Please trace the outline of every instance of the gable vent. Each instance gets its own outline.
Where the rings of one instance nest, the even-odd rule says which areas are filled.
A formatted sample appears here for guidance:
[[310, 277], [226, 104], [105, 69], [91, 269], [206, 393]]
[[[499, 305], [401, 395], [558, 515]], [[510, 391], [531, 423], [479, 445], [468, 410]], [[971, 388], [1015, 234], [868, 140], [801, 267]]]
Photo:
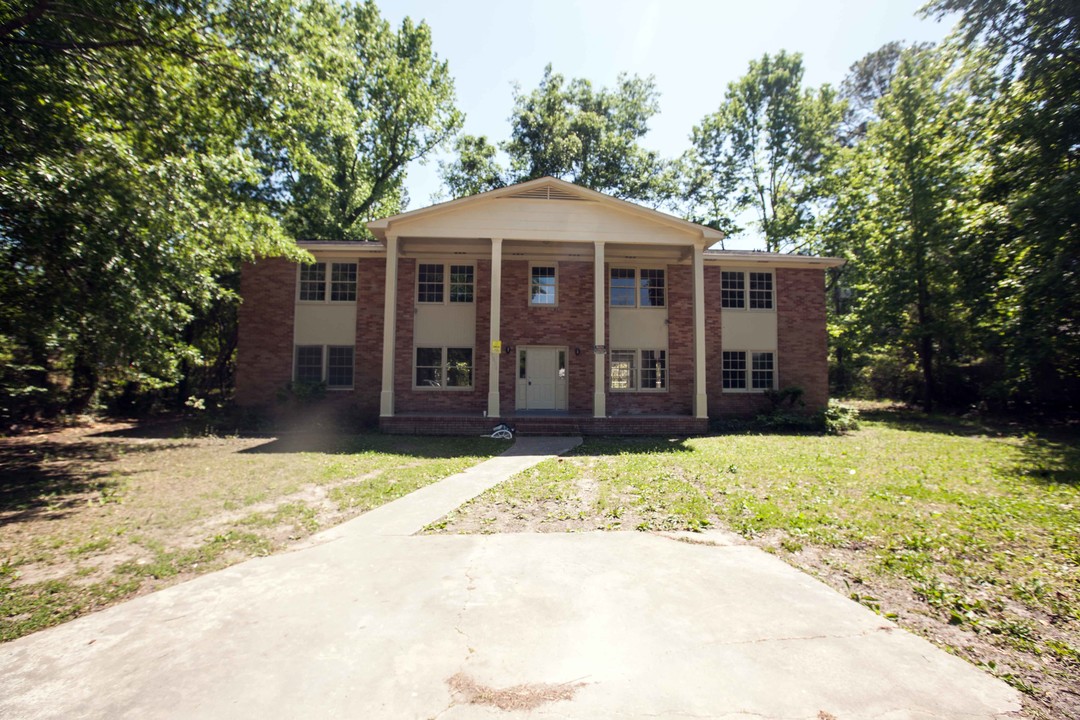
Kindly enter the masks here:
[[543, 186], [511, 195], [504, 196], [509, 198], [524, 199], [567, 200], [582, 201], [587, 199], [562, 189], [549, 186]]

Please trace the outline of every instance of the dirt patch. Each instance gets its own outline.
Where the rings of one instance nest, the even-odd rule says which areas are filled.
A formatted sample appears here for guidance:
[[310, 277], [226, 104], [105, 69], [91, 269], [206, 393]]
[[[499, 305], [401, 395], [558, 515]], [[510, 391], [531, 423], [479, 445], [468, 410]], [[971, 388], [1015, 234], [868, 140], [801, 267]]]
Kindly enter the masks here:
[[483, 705], [493, 706], [505, 711], [523, 710], [529, 711], [550, 703], [571, 700], [579, 689], [587, 684], [579, 681], [571, 681], [561, 684], [527, 683], [504, 688], [494, 688], [480, 684], [467, 674], [459, 672], [446, 681], [455, 696], [459, 696], [464, 704]]

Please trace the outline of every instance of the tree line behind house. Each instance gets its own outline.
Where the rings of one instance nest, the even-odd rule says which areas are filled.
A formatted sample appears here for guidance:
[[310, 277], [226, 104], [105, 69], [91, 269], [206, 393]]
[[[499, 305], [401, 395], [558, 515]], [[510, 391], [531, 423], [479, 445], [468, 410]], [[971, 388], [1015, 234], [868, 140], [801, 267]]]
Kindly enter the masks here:
[[367, 221], [405, 208], [407, 164], [449, 147], [439, 171], [449, 198], [550, 175], [727, 231], [756, 232], [770, 251], [837, 255], [849, 261], [828, 278], [833, 393], [895, 398], [935, 406], [1068, 411], [1080, 401], [1080, 17], [1068, 0], [934, 0], [923, 13], [960, 18], [951, 39], [940, 45], [890, 43], [854, 63], [840, 86], [807, 87], [801, 56], [780, 50], [757, 59], [716, 98], [717, 111], [693, 123], [684, 154], [668, 159], [647, 148], [648, 122], [661, 108], [654, 80], [625, 74], [609, 89], [547, 69], [537, 89], [513, 92], [509, 137], [497, 140], [463, 134], [450, 67], [432, 51], [432, 28], [407, 20], [391, 28], [373, 2], [269, 0], [241, 3], [89, 0], [78, 7], [32, 2], [0, 13], [0, 417], [8, 423], [99, 407], [125, 411], [226, 401], [232, 386], [239, 262], [273, 254], [301, 259], [293, 240], [363, 240]]

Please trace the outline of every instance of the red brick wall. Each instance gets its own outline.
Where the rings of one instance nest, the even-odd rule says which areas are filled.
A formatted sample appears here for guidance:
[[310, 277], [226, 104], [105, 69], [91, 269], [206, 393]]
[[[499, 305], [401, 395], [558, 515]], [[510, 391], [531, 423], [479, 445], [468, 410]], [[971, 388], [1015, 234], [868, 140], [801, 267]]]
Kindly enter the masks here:
[[531, 307], [528, 302], [529, 262], [522, 260], [504, 260], [502, 271], [501, 316], [500, 330], [504, 347], [513, 347], [513, 352], [503, 355], [500, 364], [500, 398], [502, 415], [514, 412], [516, 397], [516, 362], [518, 346], [535, 345], [567, 346], [568, 408], [571, 413], [591, 413], [593, 398], [593, 343], [594, 283], [592, 262], [564, 261], [558, 263], [558, 305], [554, 307]]
[[280, 258], [268, 258], [252, 263], [244, 263], [241, 269], [240, 293], [243, 301], [239, 307], [236, 386], [235, 398], [238, 404], [247, 406], [268, 405], [275, 402], [279, 390], [291, 381], [296, 277], [296, 264]]
[[379, 415], [383, 346], [383, 327], [385, 300], [385, 259], [363, 258], [358, 260], [357, 277], [357, 301], [354, 382], [355, 403], [360, 412], [374, 421]]
[[[825, 311], [824, 271], [817, 269], [775, 269], [778, 334], [777, 360], [778, 387], [800, 386], [804, 391], [805, 410], [811, 412], [823, 408], [828, 400]], [[768, 401], [759, 393], [724, 393], [721, 386], [722, 350], [721, 334], [723, 318], [721, 307], [720, 266], [706, 266], [705, 271], [707, 390], [710, 416], [737, 415], [752, 415], [768, 408]]]
[[[666, 265], [668, 330], [668, 392], [615, 392], [608, 390], [606, 403], [608, 415], [641, 414], [669, 414], [688, 415], [693, 414], [694, 381], [693, 294], [693, 279], [692, 266], [686, 265]], [[605, 387], [610, 387], [610, 321], [607, 325], [609, 354], [606, 358]], [[610, 273], [605, 273], [605, 286], [609, 285]]]
[[824, 271], [819, 269], [777, 269], [776, 274], [776, 289], [778, 320], [778, 355], [779, 387], [798, 386], [804, 389], [803, 399], [807, 411], [816, 411], [824, 408], [828, 400], [827, 342]]

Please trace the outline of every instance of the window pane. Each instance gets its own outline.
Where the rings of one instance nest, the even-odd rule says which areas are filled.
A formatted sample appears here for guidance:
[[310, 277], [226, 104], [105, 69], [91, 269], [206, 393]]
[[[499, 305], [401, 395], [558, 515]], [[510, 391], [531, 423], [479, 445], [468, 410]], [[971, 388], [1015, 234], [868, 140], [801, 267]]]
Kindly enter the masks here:
[[526, 366], [526, 351], [523, 349], [519, 351], [519, 379], [526, 379], [527, 375]]
[[322, 381], [322, 346], [297, 346], [296, 350], [295, 377], [296, 381], [317, 383]]
[[349, 346], [328, 347], [327, 387], [343, 387], [350, 388], [353, 384], [353, 364], [354, 348]]
[[635, 273], [633, 269], [611, 268], [610, 273], [610, 289], [611, 295], [610, 306], [624, 306], [633, 307], [635, 303]]
[[773, 298], [772, 293], [773, 285], [771, 273], [763, 273], [749, 272], [750, 284], [750, 288], [749, 293], [751, 309], [771, 309], [773, 306]]
[[300, 301], [325, 301], [325, 287], [326, 263], [315, 263], [310, 265], [300, 265]]
[[566, 366], [566, 350], [558, 350], [558, 378], [565, 378], [567, 373]]
[[444, 266], [440, 264], [420, 264], [418, 270], [418, 292], [417, 301], [439, 303], [443, 302], [443, 288]]
[[473, 302], [474, 290], [474, 268], [470, 265], [452, 265], [450, 268], [450, 302], [457, 303], [469, 303]]
[[612, 352], [611, 357], [611, 389], [633, 389], [635, 386], [635, 352]]
[[723, 308], [735, 308], [740, 309], [745, 307], [744, 282], [744, 273], [741, 272], [725, 271], [721, 273], [721, 303]]
[[646, 350], [642, 352], [641, 389], [663, 389], [667, 387], [666, 366], [666, 351], [658, 350]]
[[357, 268], [356, 263], [333, 263], [331, 270], [331, 301], [351, 302], [356, 300]]
[[556, 305], [556, 267], [531, 267], [530, 296], [530, 304], [537, 305]]
[[665, 271], [661, 269], [641, 269], [640, 274], [640, 289], [639, 306], [644, 307], [663, 307], [666, 301], [665, 276]]
[[442, 387], [442, 348], [416, 348], [416, 387]]
[[774, 371], [774, 360], [773, 353], [769, 352], [767, 353], [752, 353], [751, 386], [754, 389], [769, 389], [773, 388]]
[[471, 348], [447, 348], [447, 387], [472, 387], [472, 358], [473, 352]]
[[746, 353], [742, 351], [724, 351], [722, 354], [722, 386], [726, 389], [746, 389]]

